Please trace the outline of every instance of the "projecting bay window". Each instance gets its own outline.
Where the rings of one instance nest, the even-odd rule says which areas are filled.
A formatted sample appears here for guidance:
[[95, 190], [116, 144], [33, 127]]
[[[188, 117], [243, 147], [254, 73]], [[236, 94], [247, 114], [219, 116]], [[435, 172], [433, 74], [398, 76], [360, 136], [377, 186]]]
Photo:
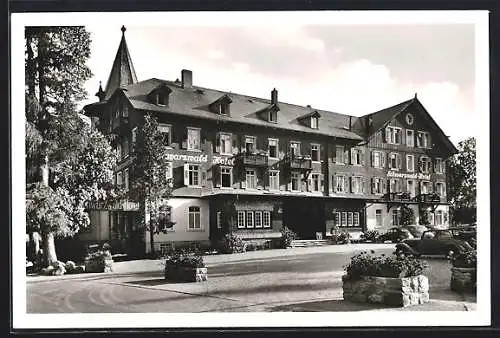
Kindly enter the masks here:
[[232, 185], [232, 167], [221, 167], [220, 170], [220, 178], [221, 186], [224, 188], [230, 188]]
[[318, 144], [311, 144], [311, 160], [315, 162], [319, 162], [320, 160], [320, 145]]
[[247, 169], [246, 172], [246, 187], [250, 189], [255, 189], [256, 187], [256, 171], [253, 169]]
[[187, 150], [201, 150], [201, 142], [200, 129], [198, 128], [194, 128], [188, 127], [187, 130]]
[[274, 170], [270, 170], [269, 173], [269, 189], [272, 190], [279, 190], [279, 171]]
[[294, 191], [299, 191], [300, 189], [300, 182], [301, 178], [300, 177], [300, 173], [295, 172], [291, 174], [291, 190]]
[[162, 134], [163, 138], [163, 142], [166, 146], [170, 146], [172, 141], [172, 136], [171, 125], [164, 124], [160, 124], [158, 125], [158, 129]]
[[385, 130], [385, 138], [387, 143], [394, 144], [401, 144], [402, 136], [402, 129], [397, 127], [387, 127]]
[[274, 159], [278, 159], [278, 139], [270, 139], [272, 138], [268, 139], [268, 146], [269, 158]]
[[430, 148], [431, 146], [431, 137], [429, 132], [419, 131], [417, 133], [417, 147], [422, 148]]
[[221, 133], [219, 134], [220, 150], [220, 154], [227, 155], [231, 155], [232, 153], [232, 134], [226, 133]]
[[184, 183], [186, 186], [197, 187], [201, 186], [200, 181], [200, 166], [195, 164], [184, 164]]
[[271, 228], [271, 218], [270, 211], [252, 210], [246, 211], [237, 211], [237, 229]]

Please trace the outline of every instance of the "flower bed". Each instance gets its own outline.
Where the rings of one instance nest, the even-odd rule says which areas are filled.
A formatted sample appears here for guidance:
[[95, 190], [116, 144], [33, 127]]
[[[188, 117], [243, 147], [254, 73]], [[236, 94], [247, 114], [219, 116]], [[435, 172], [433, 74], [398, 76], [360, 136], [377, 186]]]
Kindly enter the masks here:
[[181, 251], [182, 252], [175, 252], [167, 257], [165, 263], [164, 276], [167, 281], [178, 282], [200, 282], [208, 280], [207, 271], [203, 260], [203, 256], [197, 253]]
[[476, 288], [477, 280], [477, 254], [475, 250], [473, 250], [455, 255], [451, 258], [452, 267], [451, 269], [451, 273], [450, 286], [451, 290], [459, 292], [475, 292]]
[[377, 303], [392, 306], [407, 306], [425, 303], [429, 301], [429, 285], [428, 278], [421, 273], [428, 267], [427, 262], [410, 257], [391, 255], [393, 256], [375, 256], [373, 250], [371, 253], [363, 252], [352, 257], [350, 262], [344, 269], [346, 273], [342, 276], [343, 288], [343, 296], [344, 300], [359, 302]]
[[85, 268], [85, 272], [94, 273], [110, 272], [113, 271], [113, 260], [110, 251], [98, 251], [93, 253], [86, 256], [84, 263]]

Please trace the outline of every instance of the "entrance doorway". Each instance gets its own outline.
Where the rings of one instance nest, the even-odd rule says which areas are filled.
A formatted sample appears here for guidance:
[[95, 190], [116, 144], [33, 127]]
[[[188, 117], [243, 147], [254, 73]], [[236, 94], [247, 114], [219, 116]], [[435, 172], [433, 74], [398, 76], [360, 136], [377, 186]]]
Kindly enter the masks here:
[[283, 225], [288, 227], [297, 234], [297, 239], [316, 239], [316, 233], [318, 232], [325, 233], [326, 226], [325, 219], [324, 203], [322, 199], [316, 198], [292, 198], [284, 200], [283, 205]]

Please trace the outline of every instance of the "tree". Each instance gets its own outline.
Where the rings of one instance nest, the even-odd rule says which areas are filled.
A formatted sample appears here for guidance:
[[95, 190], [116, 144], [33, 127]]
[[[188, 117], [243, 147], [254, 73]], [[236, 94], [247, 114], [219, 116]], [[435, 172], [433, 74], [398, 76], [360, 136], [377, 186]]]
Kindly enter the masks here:
[[405, 205], [404, 204], [401, 208], [401, 225], [411, 225], [415, 223], [415, 218], [413, 209], [412, 209]]
[[450, 218], [453, 223], [468, 223], [475, 222], [476, 218], [476, 139], [471, 137], [458, 143], [458, 147], [459, 152], [452, 157], [447, 162], [447, 197], [451, 205], [450, 210]]
[[54, 236], [71, 236], [90, 224], [86, 208], [89, 202], [103, 200], [109, 197], [111, 190], [112, 173], [115, 157], [107, 139], [97, 131], [92, 131], [77, 114], [77, 102], [85, 98], [87, 94], [84, 88], [84, 83], [92, 74], [86, 63], [90, 55], [90, 34], [82, 27], [27, 27], [25, 31], [26, 53], [25, 63], [26, 79], [25, 95], [26, 115], [27, 214], [28, 231], [42, 232], [45, 264], [51, 264], [57, 260], [54, 240]]
[[152, 255], [155, 251], [154, 244], [154, 235], [162, 232], [166, 232], [167, 228], [172, 226], [170, 219], [168, 219], [168, 211], [167, 202], [171, 195], [172, 189], [172, 183], [169, 177], [167, 177], [167, 158], [165, 138], [164, 134], [158, 129], [158, 122], [156, 118], [149, 114], [144, 116], [144, 120], [138, 131], [137, 136], [136, 144], [133, 145], [133, 152], [134, 160], [131, 169], [131, 180], [129, 196], [139, 204], [142, 215], [141, 218], [144, 228], [149, 232], [150, 238], [150, 248]]

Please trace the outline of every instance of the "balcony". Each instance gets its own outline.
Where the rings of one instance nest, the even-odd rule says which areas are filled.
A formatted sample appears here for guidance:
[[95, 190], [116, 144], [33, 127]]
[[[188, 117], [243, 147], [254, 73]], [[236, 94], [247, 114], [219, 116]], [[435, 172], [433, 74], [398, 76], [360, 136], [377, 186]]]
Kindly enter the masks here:
[[385, 201], [398, 202], [409, 202], [411, 199], [410, 193], [404, 192], [391, 192], [384, 195], [383, 198]]
[[249, 166], [268, 166], [268, 158], [267, 154], [259, 154], [245, 153], [242, 153], [238, 154], [238, 159], [242, 165]]
[[305, 171], [312, 170], [312, 162], [311, 158], [300, 156], [293, 157], [289, 156], [288, 155], [285, 159], [285, 165], [291, 169], [292, 170], [298, 170]]
[[430, 204], [444, 202], [444, 196], [443, 198], [439, 195], [435, 193], [424, 193], [417, 196], [416, 197], [416, 201], [420, 203], [425, 203]]

